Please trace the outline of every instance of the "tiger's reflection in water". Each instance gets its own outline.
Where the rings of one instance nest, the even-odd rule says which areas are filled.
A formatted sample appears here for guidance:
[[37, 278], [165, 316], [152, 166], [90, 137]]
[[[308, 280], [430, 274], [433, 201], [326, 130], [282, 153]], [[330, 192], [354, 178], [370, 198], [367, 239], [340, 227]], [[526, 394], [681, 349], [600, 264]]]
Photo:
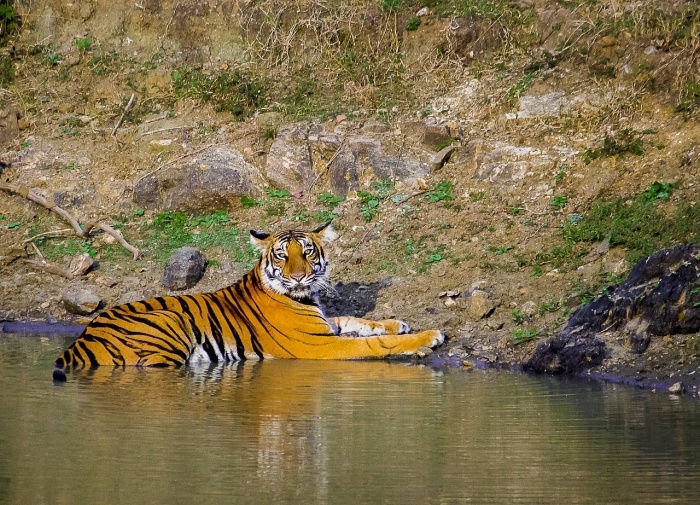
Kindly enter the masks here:
[[[406, 425], [397, 421], [396, 405], [412, 410], [412, 396], [406, 397], [407, 390], [423, 399], [436, 396], [442, 379], [428, 368], [375, 361], [334, 361], [264, 360], [215, 366], [209, 365], [157, 369], [97, 367], [76, 371], [67, 387], [79, 387], [83, 400], [102, 411], [106, 409], [119, 414], [112, 417], [112, 430], [136, 434], [136, 438], [112, 440], [114, 453], [119, 453], [129, 446], [136, 450], [157, 446], [159, 464], [180, 466], [183, 459], [202, 461], [201, 449], [206, 446], [218, 453], [217, 464], [265, 484], [271, 489], [291, 491], [290, 483], [313, 474], [320, 501], [329, 479], [329, 460], [336, 459], [339, 445], [362, 460], [362, 449], [377, 447], [377, 441], [399, 445], [424, 430], [434, 431], [434, 427]], [[277, 495], [278, 500], [294, 497]]]

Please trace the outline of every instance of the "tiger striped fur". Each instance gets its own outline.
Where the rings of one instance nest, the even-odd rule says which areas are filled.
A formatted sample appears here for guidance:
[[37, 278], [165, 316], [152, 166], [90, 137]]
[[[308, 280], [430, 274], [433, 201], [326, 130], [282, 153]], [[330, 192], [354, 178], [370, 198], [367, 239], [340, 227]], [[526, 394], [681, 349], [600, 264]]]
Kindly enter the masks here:
[[[422, 346], [434, 347], [445, 340], [441, 331], [431, 330], [411, 334], [409, 326], [398, 320], [371, 321], [353, 317], [326, 318], [318, 304], [317, 291], [327, 285], [328, 263], [323, 245], [336, 236], [328, 223], [311, 232], [291, 230], [271, 235], [251, 230], [251, 241], [263, 254], [254, 269], [229, 287], [211, 293], [160, 297], [120, 305], [105, 311], [89, 323], [82, 335], [56, 360], [56, 367], [107, 365], [169, 366], [200, 362], [229, 362], [253, 358], [273, 358], [339, 359], [379, 357], [403, 353], [412, 353]], [[353, 331], [358, 337], [342, 335]]]

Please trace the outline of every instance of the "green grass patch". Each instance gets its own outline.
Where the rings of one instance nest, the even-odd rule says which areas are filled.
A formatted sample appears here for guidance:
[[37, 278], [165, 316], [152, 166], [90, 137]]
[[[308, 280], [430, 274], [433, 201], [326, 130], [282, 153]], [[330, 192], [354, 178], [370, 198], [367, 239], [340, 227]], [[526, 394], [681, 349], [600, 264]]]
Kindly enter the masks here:
[[679, 203], [672, 212], [663, 212], [660, 207], [670, 196], [675, 185], [671, 183], [655, 182], [651, 187], [631, 200], [621, 198], [605, 201], [601, 200], [594, 202], [590, 210], [584, 215], [569, 216], [561, 231], [563, 243], [537, 255], [536, 263], [540, 265], [550, 261], [556, 268], [579, 266], [580, 258], [588, 251], [587, 244], [603, 241], [607, 241], [610, 247], [621, 246], [628, 250], [627, 259], [631, 267], [641, 259], [661, 249], [681, 243], [700, 242], [700, 205], [683, 202]]
[[170, 211], [158, 213], [151, 223], [143, 226], [143, 242], [142, 249], [144, 253], [154, 256], [160, 261], [164, 261], [171, 255], [173, 250], [185, 246], [197, 247], [205, 252], [209, 249], [220, 247], [236, 262], [251, 268], [257, 256], [256, 250], [250, 245], [248, 233], [233, 226], [226, 211], [220, 210], [208, 215], [189, 216], [183, 213]]

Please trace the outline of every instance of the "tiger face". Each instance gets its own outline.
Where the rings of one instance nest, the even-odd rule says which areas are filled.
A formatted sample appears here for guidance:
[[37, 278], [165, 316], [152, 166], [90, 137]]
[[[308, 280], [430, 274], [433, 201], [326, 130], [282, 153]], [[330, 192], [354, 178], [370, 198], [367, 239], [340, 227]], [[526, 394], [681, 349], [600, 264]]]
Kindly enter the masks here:
[[326, 285], [329, 266], [323, 246], [335, 238], [335, 234], [329, 222], [310, 232], [306, 232], [299, 230], [287, 230], [272, 235], [254, 230], [250, 231], [252, 244], [263, 253], [259, 264], [263, 283], [267, 288], [277, 293], [297, 299], [314, 297], [320, 288]]

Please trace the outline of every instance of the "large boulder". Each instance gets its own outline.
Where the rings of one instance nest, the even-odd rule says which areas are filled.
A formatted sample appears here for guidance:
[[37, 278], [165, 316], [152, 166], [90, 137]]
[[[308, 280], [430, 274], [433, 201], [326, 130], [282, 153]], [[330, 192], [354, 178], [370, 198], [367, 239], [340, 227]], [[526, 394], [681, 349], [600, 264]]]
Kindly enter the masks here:
[[199, 213], [207, 212], [228, 207], [234, 202], [239, 201], [241, 196], [255, 198], [261, 195], [264, 182], [259, 170], [253, 165], [246, 162], [242, 154], [228, 146], [214, 145], [186, 163], [161, 170], [145, 177], [136, 183], [134, 190], [134, 201], [141, 206], [148, 208], [161, 208]]

